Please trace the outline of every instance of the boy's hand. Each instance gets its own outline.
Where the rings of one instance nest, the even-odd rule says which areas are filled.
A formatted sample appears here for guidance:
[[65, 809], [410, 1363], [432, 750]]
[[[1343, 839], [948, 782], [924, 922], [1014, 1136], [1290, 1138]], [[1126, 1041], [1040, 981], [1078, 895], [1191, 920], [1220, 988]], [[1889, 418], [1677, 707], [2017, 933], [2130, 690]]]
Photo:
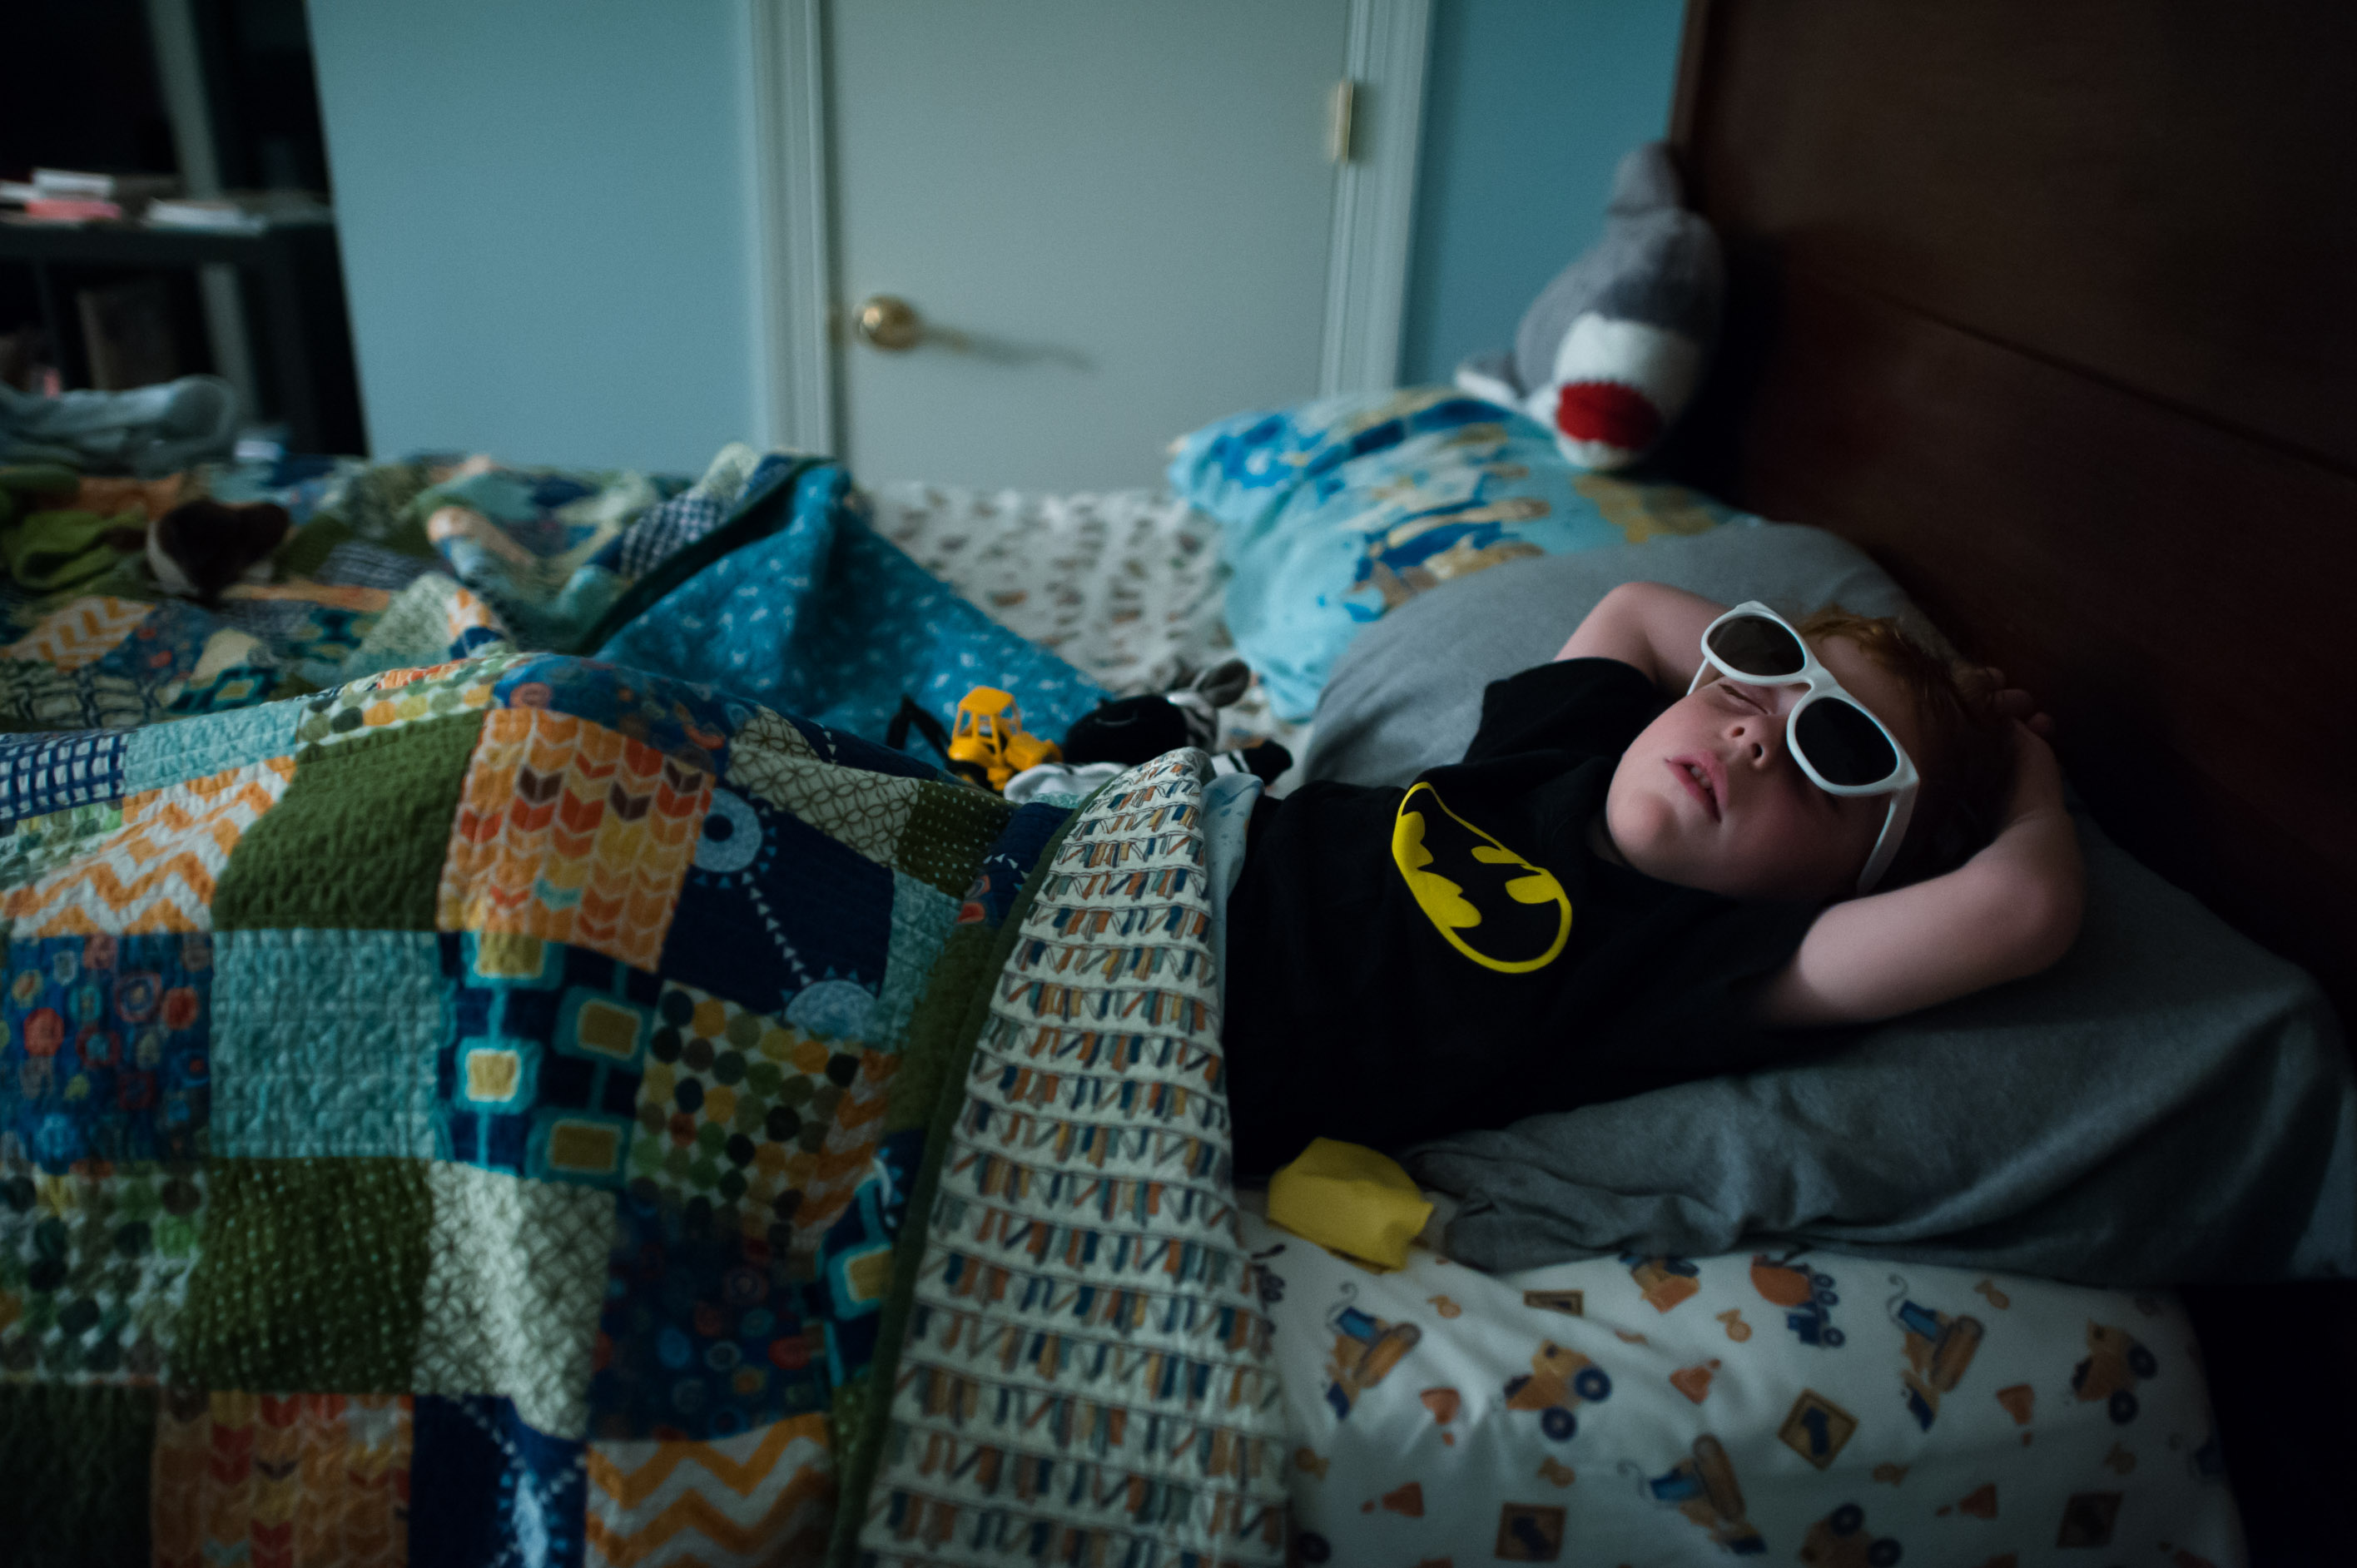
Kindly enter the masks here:
[[1996, 712], [2003, 717], [2023, 724], [2036, 736], [2050, 739], [2054, 732], [2054, 722], [2051, 715], [2043, 711], [2033, 695], [2025, 690], [2006, 685], [2003, 671], [1996, 666], [1980, 667], [1980, 673], [1995, 694], [1992, 700]]

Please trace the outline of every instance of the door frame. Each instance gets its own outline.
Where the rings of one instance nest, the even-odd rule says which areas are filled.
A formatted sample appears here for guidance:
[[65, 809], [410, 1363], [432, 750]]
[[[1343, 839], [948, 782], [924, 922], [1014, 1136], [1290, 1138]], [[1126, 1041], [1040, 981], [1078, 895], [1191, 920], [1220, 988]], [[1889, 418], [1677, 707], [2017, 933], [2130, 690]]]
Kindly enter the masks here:
[[[768, 442], [791, 450], [828, 454], [839, 449], [838, 332], [825, 50], [825, 0], [748, 0], [748, 52], [752, 76], [757, 403]], [[1387, 390], [1397, 383], [1411, 252], [1432, 0], [1351, 0], [1343, 72], [1356, 85], [1351, 147], [1337, 174], [1318, 394]]]

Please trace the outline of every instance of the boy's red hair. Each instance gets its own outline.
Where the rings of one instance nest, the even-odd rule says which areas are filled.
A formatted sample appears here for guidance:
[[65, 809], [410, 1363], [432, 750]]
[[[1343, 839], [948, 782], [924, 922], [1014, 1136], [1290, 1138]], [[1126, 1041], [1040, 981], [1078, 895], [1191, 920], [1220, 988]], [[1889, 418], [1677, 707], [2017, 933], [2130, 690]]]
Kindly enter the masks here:
[[1921, 782], [1908, 832], [1882, 886], [1896, 887], [1956, 868], [1992, 840], [2002, 824], [2011, 797], [2015, 744], [2010, 724], [1995, 707], [1996, 687], [1986, 671], [1964, 660], [1942, 658], [1909, 637], [1895, 618], [1864, 617], [1835, 605], [1818, 609], [1797, 624], [1804, 638], [1839, 637], [1850, 641], [1901, 682], [1912, 700], [1921, 742], [1913, 757]]

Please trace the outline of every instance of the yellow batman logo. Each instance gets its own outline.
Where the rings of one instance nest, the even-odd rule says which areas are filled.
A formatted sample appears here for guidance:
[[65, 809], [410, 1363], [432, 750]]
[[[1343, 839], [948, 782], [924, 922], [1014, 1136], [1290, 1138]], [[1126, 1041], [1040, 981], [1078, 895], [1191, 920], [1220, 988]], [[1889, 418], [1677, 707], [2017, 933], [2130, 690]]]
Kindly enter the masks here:
[[[1565, 948], [1573, 924], [1573, 908], [1557, 877], [1512, 852], [1486, 832], [1453, 813], [1428, 782], [1418, 782], [1405, 793], [1395, 814], [1392, 845], [1393, 858], [1418, 906], [1447, 941], [1468, 959], [1497, 972], [1513, 973], [1533, 972], [1553, 961]], [[1496, 953], [1479, 950], [1461, 933], [1477, 930]], [[1419, 795], [1428, 796], [1436, 815], [1420, 809]], [[1463, 881], [1453, 881], [1434, 866], [1457, 872]], [[1483, 869], [1491, 866], [1516, 868], [1517, 874]], [[1536, 953], [1526, 957], [1503, 956], [1518, 951]], [[1494, 918], [1485, 922], [1484, 903]]]

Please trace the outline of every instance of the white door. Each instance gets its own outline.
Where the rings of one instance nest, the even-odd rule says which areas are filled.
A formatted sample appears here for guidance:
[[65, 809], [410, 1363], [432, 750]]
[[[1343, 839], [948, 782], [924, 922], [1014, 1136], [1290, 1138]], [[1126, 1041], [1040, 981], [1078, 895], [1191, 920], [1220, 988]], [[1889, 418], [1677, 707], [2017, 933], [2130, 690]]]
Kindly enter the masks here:
[[[862, 482], [907, 479], [1050, 491], [1155, 485], [1173, 436], [1233, 411], [1297, 402], [1319, 391], [1338, 224], [1330, 105], [1350, 56], [1352, 0], [832, 0], [825, 5], [839, 449]], [[919, 325], [913, 347], [882, 349], [856, 330], [862, 305], [879, 296], [906, 303]]]

